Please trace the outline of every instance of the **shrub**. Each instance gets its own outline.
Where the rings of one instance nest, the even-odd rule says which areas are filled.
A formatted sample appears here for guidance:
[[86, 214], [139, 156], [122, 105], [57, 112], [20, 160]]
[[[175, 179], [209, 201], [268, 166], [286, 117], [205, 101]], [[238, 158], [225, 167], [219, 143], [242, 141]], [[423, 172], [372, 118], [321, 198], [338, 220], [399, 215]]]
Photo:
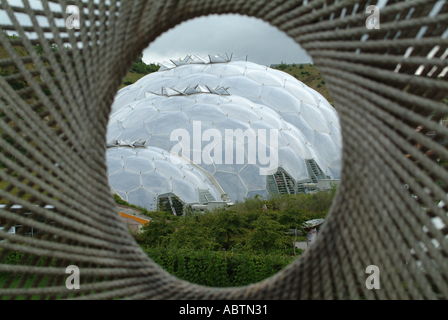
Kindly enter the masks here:
[[294, 261], [295, 257], [286, 257], [280, 254], [275, 254], [265, 255], [251, 252], [239, 253], [232, 251], [226, 252], [226, 259], [222, 251], [216, 252], [205, 250], [196, 250], [169, 248], [147, 248], [143, 250], [148, 254], [148, 256], [152, 259], [164, 269], [180, 279], [201, 285], [213, 287], [228, 287], [243, 286], [259, 282], [274, 275], [281, 270]]
[[283, 71], [288, 67], [287, 64], [282, 61], [278, 68], [281, 70], [283, 70]]

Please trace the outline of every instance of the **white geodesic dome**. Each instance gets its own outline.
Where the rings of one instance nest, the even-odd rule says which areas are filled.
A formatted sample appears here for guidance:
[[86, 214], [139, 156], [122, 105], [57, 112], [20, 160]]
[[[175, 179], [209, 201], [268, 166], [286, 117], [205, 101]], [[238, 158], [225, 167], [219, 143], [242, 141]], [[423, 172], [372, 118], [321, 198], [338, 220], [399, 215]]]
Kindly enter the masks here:
[[[180, 146], [189, 159], [212, 176], [233, 202], [258, 194], [266, 197], [271, 192], [299, 193], [303, 188], [303, 184], [325, 179], [340, 179], [342, 142], [338, 115], [334, 108], [318, 93], [286, 73], [245, 61], [235, 61], [227, 58], [209, 56], [208, 59], [191, 58], [164, 64], [159, 72], [148, 75], [134, 84], [119, 91], [114, 102], [108, 128], [107, 141], [110, 146], [120, 141], [131, 144], [137, 142], [142, 145], [160, 148], [170, 152]], [[249, 157], [250, 138], [244, 141], [244, 163], [238, 162], [235, 154], [233, 163], [215, 161], [216, 150], [220, 149], [223, 156], [226, 152], [225, 146], [231, 141], [226, 136], [226, 130], [252, 130], [258, 147], [267, 149], [266, 155], [278, 154], [278, 167], [263, 166], [258, 151], [256, 161]], [[186, 142], [178, 136], [176, 130], [183, 130], [193, 137], [202, 137], [210, 128], [220, 132], [221, 139], [210, 139], [194, 145], [191, 141]], [[273, 143], [268, 133], [274, 130], [278, 131], [278, 140]], [[204, 151], [212, 144], [214, 151]], [[264, 129], [267, 136], [259, 134]], [[197, 157], [198, 151], [202, 156]]]
[[202, 170], [184, 158], [178, 157], [177, 162], [171, 161], [171, 154], [163, 149], [152, 147], [140, 147], [121, 146], [107, 149], [107, 160], [108, 172], [110, 184], [115, 193], [130, 203], [142, 206], [150, 210], [155, 210], [158, 204], [157, 199], [161, 196], [166, 196], [170, 195], [178, 197], [182, 203], [186, 204], [199, 203], [220, 200], [223, 193], [214, 181]]

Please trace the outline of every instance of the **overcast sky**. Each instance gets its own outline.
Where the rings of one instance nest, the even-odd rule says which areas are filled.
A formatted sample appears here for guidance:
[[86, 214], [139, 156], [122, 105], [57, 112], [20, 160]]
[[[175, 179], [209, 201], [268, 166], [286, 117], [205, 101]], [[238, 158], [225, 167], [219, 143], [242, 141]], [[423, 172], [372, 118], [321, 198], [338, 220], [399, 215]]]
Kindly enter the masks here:
[[163, 34], [152, 43], [144, 52], [143, 60], [148, 63], [168, 61], [168, 59], [178, 59], [193, 54], [201, 55], [231, 53], [240, 56], [248, 55], [248, 60], [263, 65], [277, 64], [283, 62], [288, 63], [311, 63], [312, 59], [306, 52], [287, 35], [269, 24], [259, 19], [238, 15], [213, 15], [190, 20], [183, 23]]

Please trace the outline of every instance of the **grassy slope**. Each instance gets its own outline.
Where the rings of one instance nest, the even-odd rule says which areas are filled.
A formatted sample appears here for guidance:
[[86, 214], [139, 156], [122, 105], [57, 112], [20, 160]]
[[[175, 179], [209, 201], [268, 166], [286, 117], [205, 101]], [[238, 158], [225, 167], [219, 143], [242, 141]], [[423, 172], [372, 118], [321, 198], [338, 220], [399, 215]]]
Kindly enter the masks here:
[[129, 82], [135, 83], [136, 82], [143, 77], [147, 75], [143, 74], [135, 73], [131, 72], [128, 72], [123, 80], [122, 84], [119, 89], [121, 89], [127, 86], [129, 86], [124, 83]]
[[[325, 83], [322, 83], [323, 79], [321, 73], [315, 65], [307, 64], [303, 64], [303, 69], [300, 69], [300, 63], [296, 67], [289, 66], [285, 69], [280, 71], [285, 72], [295, 77], [300, 81], [311, 88], [317, 91], [321, 94], [333, 105], [334, 103], [333, 99], [330, 95], [330, 93]], [[310, 73], [308, 74], [301, 74], [303, 73]]]

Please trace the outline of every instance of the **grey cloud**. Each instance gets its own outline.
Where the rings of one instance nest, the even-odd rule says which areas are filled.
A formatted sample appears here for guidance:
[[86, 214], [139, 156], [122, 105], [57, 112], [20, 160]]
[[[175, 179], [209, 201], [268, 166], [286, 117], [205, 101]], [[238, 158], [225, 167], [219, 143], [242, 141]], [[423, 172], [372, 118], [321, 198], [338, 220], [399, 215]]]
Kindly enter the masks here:
[[261, 20], [237, 15], [226, 15], [220, 16], [214, 15], [191, 20], [183, 23], [163, 34], [144, 51], [144, 59], [145, 63], [154, 62], [161, 62], [165, 60], [183, 58], [187, 55], [194, 54], [204, 55], [211, 54], [233, 53], [238, 56], [248, 55], [250, 61], [263, 65], [268, 65], [283, 61], [287, 63], [311, 63], [312, 59], [294, 40], [276, 28]]

